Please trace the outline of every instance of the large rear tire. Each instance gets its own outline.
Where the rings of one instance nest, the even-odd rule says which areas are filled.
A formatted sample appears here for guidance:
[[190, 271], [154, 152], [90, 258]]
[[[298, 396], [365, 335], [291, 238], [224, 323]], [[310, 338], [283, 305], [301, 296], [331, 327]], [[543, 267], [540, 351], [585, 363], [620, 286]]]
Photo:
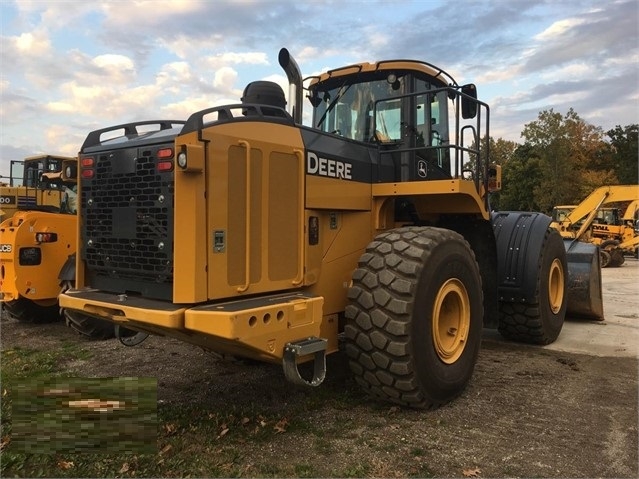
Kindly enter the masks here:
[[2, 308], [5, 310], [8, 317], [21, 322], [39, 324], [49, 323], [57, 321], [61, 319], [57, 305], [52, 305], [44, 306], [36, 303], [23, 297], [18, 298], [18, 299], [2, 303]]
[[[93, 340], [103, 340], [110, 339], [115, 337], [115, 325], [109, 321], [85, 315], [76, 311], [69, 310], [62, 308], [61, 313], [65, 320], [66, 325], [80, 335]], [[73, 284], [70, 280], [62, 283], [62, 293], [73, 288]]]
[[451, 230], [427, 227], [404, 227], [378, 235], [363, 254], [353, 275], [353, 284], [349, 291], [345, 327], [346, 349], [350, 366], [357, 382], [372, 396], [407, 406], [421, 408], [434, 408], [449, 402], [461, 393], [470, 379], [476, 362], [481, 340], [483, 305], [481, 279], [478, 266], [471, 248], [461, 235]]
[[103, 340], [110, 339], [115, 337], [115, 325], [109, 321], [85, 315], [76, 311], [74, 311], [63, 309], [63, 313], [67, 325], [78, 334], [93, 340]]
[[556, 229], [549, 228], [545, 235], [536, 270], [527, 271], [526, 274], [536, 275], [536, 280], [531, 282], [535, 287], [535, 295], [536, 301], [527, 303], [500, 302], [500, 313], [498, 330], [505, 338], [521, 342], [536, 344], [549, 344], [556, 340], [563, 326], [567, 305], [568, 298], [566, 289], [567, 271], [568, 273], [565, 249], [562, 238]]

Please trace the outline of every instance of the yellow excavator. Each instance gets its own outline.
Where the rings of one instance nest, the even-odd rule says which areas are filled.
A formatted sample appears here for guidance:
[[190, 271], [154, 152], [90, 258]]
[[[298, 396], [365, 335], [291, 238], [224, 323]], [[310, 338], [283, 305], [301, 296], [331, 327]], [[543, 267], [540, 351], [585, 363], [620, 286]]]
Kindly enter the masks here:
[[[501, 168], [491, 166], [489, 149], [478, 148], [489, 135], [489, 106], [477, 99], [475, 84], [460, 85], [442, 68], [417, 60], [390, 60], [344, 66], [304, 79], [288, 50], [281, 49], [278, 60], [289, 80], [288, 104], [283, 89], [273, 82], [257, 81], [246, 86], [240, 103], [213, 107], [192, 114], [183, 126], [160, 120], [116, 125], [89, 133], [79, 153], [79, 231], [76, 288], [60, 295], [61, 306], [143, 332], [176, 338], [224, 354], [279, 364], [289, 382], [317, 387], [326, 376], [326, 355], [338, 351], [342, 342], [353, 375], [367, 394], [410, 407], [432, 408], [459, 396], [473, 373], [484, 327], [497, 328], [506, 338], [536, 344], [551, 344], [560, 334], [571, 296], [576, 289], [583, 299], [580, 314], [602, 315], [598, 248], [584, 242], [568, 253], [549, 216], [532, 212], [493, 212], [488, 198], [501, 184]], [[312, 125], [301, 124], [304, 89], [311, 109]], [[571, 276], [571, 254], [580, 260], [578, 275], [589, 274], [592, 282]], [[155, 122], [155, 132], [144, 129]]]
[[[639, 202], [639, 185], [611, 185], [601, 187], [596, 189], [578, 205], [558, 206], [554, 208], [552, 226], [558, 230], [564, 239], [571, 241], [580, 241], [595, 244], [599, 247], [601, 267], [618, 267], [624, 263], [624, 254], [633, 255], [639, 243], [639, 237], [636, 233], [636, 215]], [[622, 215], [619, 209], [604, 206], [624, 202], [630, 202]]]
[[625, 261], [625, 256], [636, 256], [636, 252], [639, 245], [639, 236], [637, 233], [637, 211], [639, 207], [639, 199], [630, 202], [626, 208], [604, 208], [603, 215], [598, 214], [592, 226], [591, 237], [592, 235], [592, 242], [599, 245], [600, 249], [602, 267], [611, 266], [621, 266]]

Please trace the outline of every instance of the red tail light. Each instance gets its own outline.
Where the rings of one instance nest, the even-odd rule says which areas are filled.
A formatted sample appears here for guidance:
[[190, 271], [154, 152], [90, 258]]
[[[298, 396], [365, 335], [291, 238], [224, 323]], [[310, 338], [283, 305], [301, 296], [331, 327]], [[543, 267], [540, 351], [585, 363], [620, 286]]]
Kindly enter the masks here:
[[171, 161], [161, 161], [157, 163], [157, 168], [159, 172], [169, 172], [173, 170], [173, 162]]
[[159, 150], [158, 149], [157, 156], [159, 159], [168, 158], [172, 158], [173, 156], [173, 149], [171, 148], [164, 148]]
[[95, 164], [94, 157], [85, 157], [80, 160], [81, 166], [81, 177], [87, 179], [93, 178], [94, 174], [93, 168]]
[[41, 243], [45, 243], [56, 242], [57, 240], [57, 235], [56, 233], [44, 232], [40, 232], [42, 233], [37, 233], [35, 234], [35, 238], [36, 242]]

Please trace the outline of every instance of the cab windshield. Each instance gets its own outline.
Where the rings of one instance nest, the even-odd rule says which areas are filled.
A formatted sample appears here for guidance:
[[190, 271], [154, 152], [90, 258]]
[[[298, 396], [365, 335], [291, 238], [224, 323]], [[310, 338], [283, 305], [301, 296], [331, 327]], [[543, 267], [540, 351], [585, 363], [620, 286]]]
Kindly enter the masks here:
[[337, 84], [327, 88], [319, 84], [316, 89], [316, 94], [321, 100], [314, 111], [314, 127], [323, 131], [362, 142], [404, 142], [406, 147], [437, 146], [445, 142], [448, 137], [446, 91], [427, 93], [442, 86], [423, 79], [419, 79], [410, 74], [397, 74], [386, 72], [376, 72], [375, 77], [362, 80], [361, 75], [355, 78], [358, 82]]
[[[24, 162], [24, 185], [28, 187], [40, 187], [43, 172], [44, 173], [51, 173], [60, 172], [62, 169], [62, 160], [57, 158], [43, 157], [45, 158], [34, 160], [28, 160]], [[52, 185], [48, 185], [49, 189]]]

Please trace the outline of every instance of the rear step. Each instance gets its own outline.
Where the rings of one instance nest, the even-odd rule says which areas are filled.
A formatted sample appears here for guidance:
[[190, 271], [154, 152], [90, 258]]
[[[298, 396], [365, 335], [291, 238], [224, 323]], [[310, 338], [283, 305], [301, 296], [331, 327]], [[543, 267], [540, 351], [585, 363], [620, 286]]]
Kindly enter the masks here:
[[[286, 379], [290, 382], [297, 385], [316, 387], [320, 385], [324, 380], [326, 375], [326, 359], [327, 339], [312, 337], [308, 339], [287, 343], [284, 349], [283, 362], [283, 368]], [[314, 354], [314, 365], [313, 376], [310, 381], [302, 377], [297, 366], [297, 358], [311, 354]]]

